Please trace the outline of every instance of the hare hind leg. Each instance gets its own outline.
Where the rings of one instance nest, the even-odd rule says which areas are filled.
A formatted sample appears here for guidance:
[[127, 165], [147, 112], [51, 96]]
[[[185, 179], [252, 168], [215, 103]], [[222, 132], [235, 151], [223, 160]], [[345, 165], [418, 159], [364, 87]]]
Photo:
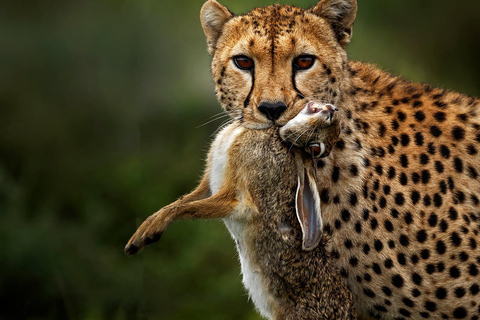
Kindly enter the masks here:
[[234, 209], [237, 203], [235, 193], [228, 190], [221, 190], [213, 196], [205, 198], [209, 194], [208, 181], [204, 176], [201, 183], [193, 192], [182, 197], [171, 204], [164, 207], [147, 218], [138, 228], [127, 244], [124, 250], [126, 254], [131, 255], [136, 253], [145, 246], [158, 241], [165, 230], [170, 224], [178, 220], [199, 219], [224, 218], [228, 216]]

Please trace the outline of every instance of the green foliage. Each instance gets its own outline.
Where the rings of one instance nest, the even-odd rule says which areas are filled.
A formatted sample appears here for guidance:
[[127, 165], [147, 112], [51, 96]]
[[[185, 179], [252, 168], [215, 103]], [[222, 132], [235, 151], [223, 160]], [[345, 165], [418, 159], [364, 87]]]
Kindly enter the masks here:
[[[0, 265], [1, 319], [250, 319], [259, 319], [243, 290], [234, 245], [221, 221], [182, 222], [172, 226], [159, 243], [134, 257], [126, 257], [121, 250], [139, 223], [148, 215], [194, 187], [203, 169], [203, 160], [211, 136], [222, 120], [203, 125], [220, 111], [214, 96], [205, 44], [198, 17], [201, 0], [73, 1], [46, 0], [41, 2], [3, 1], [0, 13], [0, 237], [5, 246]], [[477, 15], [480, 3], [469, 1], [393, 1], [371, 0], [360, 4], [353, 40], [348, 50], [352, 58], [373, 62], [404, 77], [479, 96], [480, 48], [478, 43], [480, 24]], [[269, 5], [270, 1], [242, 1], [224, 0], [224, 4], [239, 14], [259, 5]], [[304, 7], [313, 5], [314, 1], [296, 1], [289, 3]]]

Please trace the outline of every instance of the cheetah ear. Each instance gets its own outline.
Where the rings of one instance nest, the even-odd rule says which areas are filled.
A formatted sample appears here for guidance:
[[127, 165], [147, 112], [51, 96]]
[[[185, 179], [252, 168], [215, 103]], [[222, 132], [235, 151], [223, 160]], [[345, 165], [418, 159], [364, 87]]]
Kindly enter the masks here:
[[355, 19], [357, 11], [357, 0], [322, 0], [309, 10], [309, 11], [328, 20], [330, 23], [336, 35], [338, 41], [342, 47], [345, 47], [350, 41], [352, 34], [352, 29]]
[[226, 8], [226, 7], [214, 0], [209, 0], [204, 3], [201, 9], [200, 14], [200, 18], [203, 30], [206, 36], [207, 40], [207, 45], [209, 54], [213, 56], [215, 51], [217, 42], [222, 32], [224, 26], [227, 21], [231, 19], [235, 15]]

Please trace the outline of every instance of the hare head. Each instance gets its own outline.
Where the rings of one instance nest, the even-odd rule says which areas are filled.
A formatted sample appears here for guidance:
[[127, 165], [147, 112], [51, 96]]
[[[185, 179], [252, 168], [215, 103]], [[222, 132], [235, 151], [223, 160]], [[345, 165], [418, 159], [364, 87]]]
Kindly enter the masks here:
[[298, 114], [279, 130], [280, 136], [285, 142], [289, 143], [298, 148], [302, 148], [314, 158], [320, 158], [328, 156], [332, 148], [336, 142], [341, 131], [339, 122], [339, 118], [337, 114], [338, 108], [331, 104], [326, 104], [314, 101], [310, 101]]

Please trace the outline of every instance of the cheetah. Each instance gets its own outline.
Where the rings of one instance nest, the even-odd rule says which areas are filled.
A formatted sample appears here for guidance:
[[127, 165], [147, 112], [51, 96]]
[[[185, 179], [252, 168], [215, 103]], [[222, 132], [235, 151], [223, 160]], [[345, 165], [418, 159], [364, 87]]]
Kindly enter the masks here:
[[[331, 238], [327, 249], [351, 292], [360, 317], [366, 319], [480, 319], [480, 180], [480, 101], [472, 97], [422, 84], [413, 83], [383, 71], [372, 65], [348, 60], [345, 47], [350, 41], [357, 8], [356, 0], [323, 0], [307, 10], [292, 6], [274, 5], [255, 9], [243, 15], [236, 15], [214, 0], [208, 0], [203, 6], [200, 14], [209, 52], [212, 56], [212, 71], [217, 99], [224, 110], [248, 129], [261, 130], [275, 126], [281, 128], [297, 115], [309, 101], [319, 101], [337, 107], [341, 123], [341, 133], [330, 154], [316, 161], [318, 187], [325, 233]], [[300, 135], [284, 137], [286, 142], [294, 145], [308, 138]]]
[[[387, 73], [370, 64], [349, 61], [344, 48], [350, 41], [357, 8], [355, 0], [323, 0], [310, 9], [276, 5], [255, 9], [244, 15], [236, 16], [216, 1], [208, 0], [202, 8], [201, 19], [212, 60], [212, 71], [217, 97], [221, 105], [232, 117], [241, 119], [246, 128], [263, 129], [275, 125], [281, 127], [294, 117], [308, 101], [315, 100], [333, 104], [340, 110], [342, 133], [330, 155], [318, 161], [317, 168], [324, 229], [331, 237], [329, 251], [354, 296], [357, 311], [364, 318], [389, 319], [478, 319], [480, 315], [480, 180], [480, 100], [457, 93], [407, 81]], [[300, 137], [291, 137], [291, 143]]]

